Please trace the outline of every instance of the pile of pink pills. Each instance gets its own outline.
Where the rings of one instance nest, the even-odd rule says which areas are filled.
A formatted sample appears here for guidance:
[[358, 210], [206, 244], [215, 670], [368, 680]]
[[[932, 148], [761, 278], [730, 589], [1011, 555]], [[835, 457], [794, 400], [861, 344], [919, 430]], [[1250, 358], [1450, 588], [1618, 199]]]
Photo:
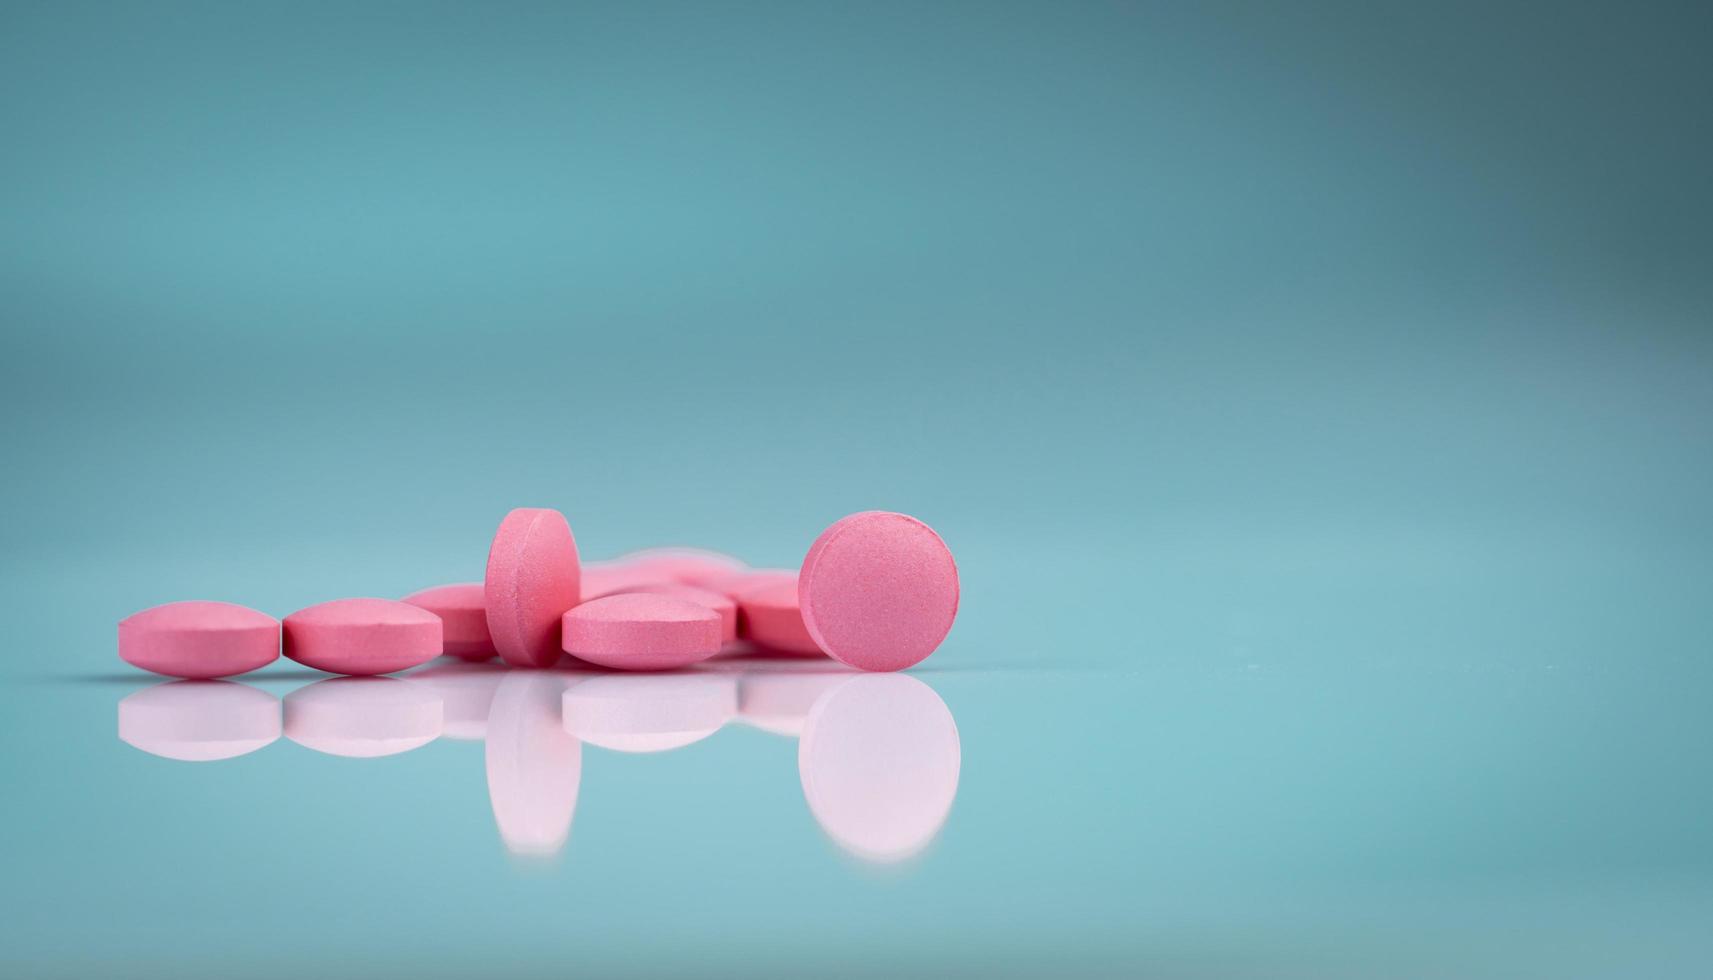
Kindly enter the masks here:
[[610, 562], [581, 563], [571, 526], [558, 510], [521, 507], [506, 515], [492, 541], [483, 582], [436, 586], [399, 599], [343, 598], [299, 610], [280, 620], [240, 605], [202, 600], [169, 603], [136, 613], [118, 624], [118, 654], [123, 661], [152, 672], [182, 678], [220, 678], [259, 669], [284, 656], [311, 668], [352, 676], [387, 674], [417, 666], [443, 654], [479, 662], [498, 655], [508, 666], [545, 669], [566, 656], [612, 669], [654, 671], [685, 667], [727, 651], [823, 657], [866, 671], [897, 671], [919, 663], [936, 649], [952, 627], [960, 597], [956, 564], [941, 538], [925, 523], [903, 514], [870, 510], [836, 521], [813, 542], [799, 570], [753, 569], [733, 557], [695, 549], [661, 549], [638, 552]]

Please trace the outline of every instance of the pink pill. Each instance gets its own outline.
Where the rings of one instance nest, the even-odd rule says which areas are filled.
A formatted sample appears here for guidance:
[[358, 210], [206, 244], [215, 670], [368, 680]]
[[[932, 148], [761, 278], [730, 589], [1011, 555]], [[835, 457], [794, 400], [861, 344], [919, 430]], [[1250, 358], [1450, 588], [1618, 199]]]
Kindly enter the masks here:
[[785, 582], [796, 584], [798, 574], [796, 569], [763, 568], [743, 570], [712, 578], [700, 584], [705, 588], [724, 593], [741, 604], [745, 595]]
[[781, 581], [769, 586], [748, 592], [740, 601], [743, 627], [747, 637], [761, 652], [809, 656], [820, 656], [822, 652], [806, 628], [799, 606], [798, 585], [791, 581]]
[[747, 570], [745, 563], [729, 555], [697, 548], [670, 547], [646, 549], [622, 556], [613, 564], [642, 569], [670, 580], [692, 585], [704, 586], [710, 581], [720, 579]]
[[589, 598], [598, 598], [611, 594], [639, 593], [663, 595], [684, 599], [704, 606], [719, 614], [721, 619], [722, 639], [723, 643], [730, 643], [737, 638], [738, 610], [737, 603], [723, 593], [676, 582], [649, 584], [619, 589]]
[[652, 586], [678, 584], [675, 580], [655, 569], [615, 562], [586, 563], [582, 567], [580, 595], [583, 602], [608, 595], [631, 591]]
[[559, 660], [561, 616], [580, 600], [580, 566], [576, 544], [567, 520], [557, 510], [521, 507], [510, 512], [500, 524], [489, 553], [484, 584], [487, 621], [495, 649], [509, 665], [523, 667], [547, 667]]
[[423, 589], [405, 597], [402, 601], [430, 611], [443, 620], [443, 654], [470, 660], [485, 660], [495, 654], [487, 623], [484, 583], [461, 583]]
[[139, 749], [161, 757], [183, 761], [202, 762], [229, 759], [255, 751], [278, 739], [282, 729], [280, 701], [272, 695], [243, 684], [225, 681], [185, 680], [158, 684], [123, 698], [118, 704], [118, 732], [120, 739]]
[[637, 670], [660, 670], [686, 666], [719, 653], [722, 631], [720, 614], [698, 603], [671, 596], [641, 593], [623, 593], [592, 600], [568, 611], [563, 618], [563, 637], [565, 652], [588, 662], [618, 669]]
[[208, 679], [243, 673], [265, 666], [278, 658], [280, 650], [280, 622], [258, 611], [230, 603], [214, 601], [183, 601], [160, 605], [134, 614], [118, 623], [118, 651], [121, 659], [134, 666], [164, 675], [196, 679]]
[[284, 653], [291, 660], [317, 669], [351, 675], [385, 674], [417, 666], [439, 655], [443, 643], [441, 618], [422, 608], [399, 601], [375, 598], [352, 598], [326, 602], [289, 614], [284, 621]]
[[907, 674], [854, 676], [822, 695], [808, 714], [799, 745], [798, 763], [805, 799], [816, 821], [841, 848], [865, 860], [888, 863], [903, 860], [923, 850], [935, 838], [950, 812], [958, 787], [962, 753], [957, 727], [947, 706], [931, 688]]
[[952, 555], [938, 535], [924, 523], [903, 514], [873, 511], [849, 515], [827, 528], [814, 543], [803, 562], [798, 587], [803, 623], [819, 648], [838, 661], [869, 671], [894, 671], [913, 666], [933, 652], [951, 629], [959, 603], [958, 573]]
[[314, 682], [289, 693], [284, 700], [284, 730], [287, 737], [313, 750], [337, 756], [364, 758], [388, 756], [419, 748], [439, 738], [443, 728], [443, 704], [433, 691], [415, 682], [389, 677], [341, 677]]

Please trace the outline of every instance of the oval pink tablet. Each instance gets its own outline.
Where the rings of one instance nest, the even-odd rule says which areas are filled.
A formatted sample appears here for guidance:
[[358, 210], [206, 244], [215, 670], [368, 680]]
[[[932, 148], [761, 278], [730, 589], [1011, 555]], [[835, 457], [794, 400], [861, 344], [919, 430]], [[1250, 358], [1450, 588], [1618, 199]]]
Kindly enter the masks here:
[[613, 594], [638, 593], [665, 595], [688, 600], [704, 606], [716, 612], [721, 617], [722, 641], [727, 644], [737, 639], [738, 612], [737, 603], [724, 593], [676, 582], [639, 585], [618, 589], [589, 598], [598, 598]]
[[443, 707], [440, 698], [431, 690], [415, 682], [389, 677], [340, 677], [314, 682], [289, 693], [284, 700], [284, 732], [289, 739], [322, 753], [355, 758], [382, 757], [416, 749], [439, 738], [443, 727]]
[[152, 607], [127, 617], [118, 624], [118, 652], [121, 659], [134, 666], [168, 676], [196, 679], [207, 679], [239, 674], [262, 667], [277, 659], [280, 651], [280, 622], [258, 611], [230, 603], [214, 601], [180, 601]]
[[424, 589], [404, 597], [401, 601], [426, 609], [439, 617], [443, 623], [442, 653], [469, 660], [483, 660], [496, 655], [487, 624], [484, 583], [460, 583]]
[[798, 573], [795, 569], [762, 568], [738, 571], [713, 578], [699, 584], [705, 588], [724, 593], [741, 604], [745, 595], [782, 583], [797, 583]]
[[284, 653], [291, 660], [320, 670], [351, 675], [387, 674], [419, 665], [439, 655], [442, 645], [442, 623], [438, 616], [422, 608], [399, 601], [375, 598], [352, 598], [326, 602], [289, 614], [284, 621]]
[[800, 611], [798, 584], [790, 581], [782, 581], [766, 587], [747, 592], [740, 601], [743, 629], [748, 639], [763, 653], [779, 653], [803, 656], [820, 656], [822, 652], [807, 629]]
[[253, 752], [277, 740], [281, 733], [281, 707], [277, 697], [252, 687], [227, 681], [185, 680], [158, 684], [123, 698], [118, 705], [118, 733], [121, 740], [139, 749], [169, 759], [197, 762], [224, 760]]
[[592, 600], [568, 611], [563, 618], [563, 639], [565, 652], [588, 662], [618, 669], [637, 670], [659, 670], [685, 666], [713, 656], [721, 647], [721, 619], [718, 613], [700, 604], [671, 596], [642, 593], [623, 593]]
[[484, 583], [487, 622], [496, 651], [510, 665], [524, 667], [548, 667], [561, 656], [560, 635], [561, 617], [580, 600], [580, 563], [574, 538], [567, 520], [556, 510], [540, 508], [518, 508], [509, 513], [498, 528], [490, 549]]
[[918, 853], [930, 843], [945, 822], [957, 792], [961, 762], [960, 738], [949, 708], [931, 688], [908, 675], [854, 676], [822, 695], [810, 711], [800, 738], [798, 764], [806, 801], [816, 821], [841, 848], [872, 862], [896, 862]]
[[825, 530], [809, 550], [799, 575], [798, 590], [803, 622], [818, 647], [836, 660], [869, 671], [894, 671], [914, 665], [932, 653], [950, 631], [959, 603], [958, 573], [952, 555], [938, 535], [923, 522], [903, 514], [873, 511], [846, 516]]

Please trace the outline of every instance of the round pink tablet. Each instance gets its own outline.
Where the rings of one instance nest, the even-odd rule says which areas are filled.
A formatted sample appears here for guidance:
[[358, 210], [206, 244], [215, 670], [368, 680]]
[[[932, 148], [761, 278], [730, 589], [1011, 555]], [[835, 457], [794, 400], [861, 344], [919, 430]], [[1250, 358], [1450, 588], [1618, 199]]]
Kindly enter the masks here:
[[412, 681], [389, 677], [342, 677], [318, 681], [292, 691], [284, 698], [284, 731], [287, 737], [309, 748], [328, 754], [357, 758], [383, 757], [416, 749], [437, 739], [443, 730], [443, 704], [433, 691]]
[[510, 665], [522, 667], [548, 667], [560, 659], [560, 617], [580, 600], [580, 563], [574, 537], [567, 521], [556, 509], [520, 508], [511, 511], [500, 524], [490, 548], [484, 583], [487, 622], [496, 651]]
[[737, 603], [725, 594], [707, 589], [675, 582], [640, 585], [618, 589], [588, 598], [598, 598], [613, 594], [638, 593], [665, 595], [688, 600], [704, 606], [716, 612], [721, 617], [722, 642], [729, 643], [737, 639], [738, 611]]
[[145, 609], [118, 623], [118, 651], [121, 659], [134, 666], [164, 675], [195, 679], [208, 679], [238, 674], [257, 669], [278, 659], [280, 648], [280, 623], [259, 611], [229, 603], [213, 601], [180, 601]]
[[810, 656], [820, 656], [822, 652], [807, 629], [799, 607], [799, 590], [796, 582], [783, 581], [746, 593], [740, 601], [743, 626], [747, 638], [763, 652]]
[[799, 745], [799, 770], [806, 801], [815, 819], [840, 847], [868, 861], [895, 862], [917, 854], [933, 840], [950, 812], [960, 779], [961, 749], [957, 727], [947, 706], [930, 687], [907, 675], [854, 676], [823, 694], [808, 714]]
[[118, 704], [118, 732], [120, 739], [139, 749], [166, 758], [183, 761], [202, 762], [227, 759], [253, 752], [277, 740], [281, 733], [281, 708], [278, 698], [252, 687], [227, 681], [185, 680], [158, 684], [125, 697]]
[[289, 614], [284, 621], [284, 653], [291, 660], [317, 669], [351, 675], [385, 674], [417, 666], [439, 655], [442, 645], [442, 623], [438, 616], [413, 604], [378, 598], [352, 598], [326, 602]]
[[938, 535], [924, 523], [903, 514], [873, 511], [849, 515], [827, 528], [814, 543], [803, 562], [798, 585], [803, 623], [819, 648], [838, 661], [869, 671], [894, 671], [913, 666], [933, 652], [951, 629], [959, 603], [958, 573], [952, 555]]
[[404, 597], [402, 601], [427, 610], [441, 618], [443, 625], [443, 654], [470, 660], [485, 660], [495, 654], [487, 623], [484, 583], [460, 583], [424, 589]]
[[658, 670], [686, 666], [713, 656], [721, 647], [721, 619], [718, 613], [701, 604], [672, 596], [643, 593], [623, 593], [592, 600], [568, 611], [563, 618], [563, 639], [565, 652], [586, 661], [617, 669]]

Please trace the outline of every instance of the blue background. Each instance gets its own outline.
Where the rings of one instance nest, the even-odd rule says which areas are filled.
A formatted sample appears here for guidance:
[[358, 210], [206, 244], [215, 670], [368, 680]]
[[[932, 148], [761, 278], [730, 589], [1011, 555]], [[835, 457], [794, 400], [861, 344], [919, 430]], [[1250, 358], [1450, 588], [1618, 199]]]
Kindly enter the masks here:
[[[1694, 3], [36, 4], [0, 2], [0, 565], [10, 640], [1, 660], [10, 881], [0, 887], [0, 958], [76, 975], [68, 950], [136, 968], [176, 961], [189, 934], [220, 968], [338, 959], [382, 970], [477, 962], [651, 971], [687, 964], [766, 973], [842, 964], [1028, 971], [1081, 955], [1085, 970], [1331, 975], [1705, 974], [1713, 955], [1693, 927], [1713, 906], [1712, 796], [1703, 769], [1713, 554], [1713, 153], [1709, 16]], [[576, 876], [520, 878], [497, 855], [476, 788], [431, 781], [440, 745], [358, 770], [281, 746], [220, 766], [171, 766], [114, 741], [116, 620], [174, 598], [224, 598], [280, 615], [313, 602], [477, 578], [494, 525], [514, 505], [565, 510], [587, 558], [660, 543], [716, 547], [759, 565], [795, 565], [821, 527], [855, 509], [902, 509], [936, 526], [959, 558], [965, 596], [958, 626], [924, 671], [963, 731], [965, 778], [945, 838], [912, 876], [868, 879], [756, 824], [751, 786], [715, 777], [789, 749], [748, 731], [647, 761], [676, 771], [632, 788], [618, 843], [570, 858]], [[368, 873], [370, 933], [303, 910], [347, 892], [309, 873]], [[708, 793], [708, 824], [637, 825], [691, 784]], [[176, 879], [204, 918], [142, 922], [136, 910]], [[420, 800], [363, 795], [381, 770], [405, 781], [418, 766]], [[750, 841], [687, 868], [686, 840]], [[429, 896], [418, 862], [442, 858], [453, 893]], [[471, 830], [420, 821], [446, 794]], [[599, 907], [575, 882], [639, 882]], [[302, 793], [349, 805], [305, 826]]]

